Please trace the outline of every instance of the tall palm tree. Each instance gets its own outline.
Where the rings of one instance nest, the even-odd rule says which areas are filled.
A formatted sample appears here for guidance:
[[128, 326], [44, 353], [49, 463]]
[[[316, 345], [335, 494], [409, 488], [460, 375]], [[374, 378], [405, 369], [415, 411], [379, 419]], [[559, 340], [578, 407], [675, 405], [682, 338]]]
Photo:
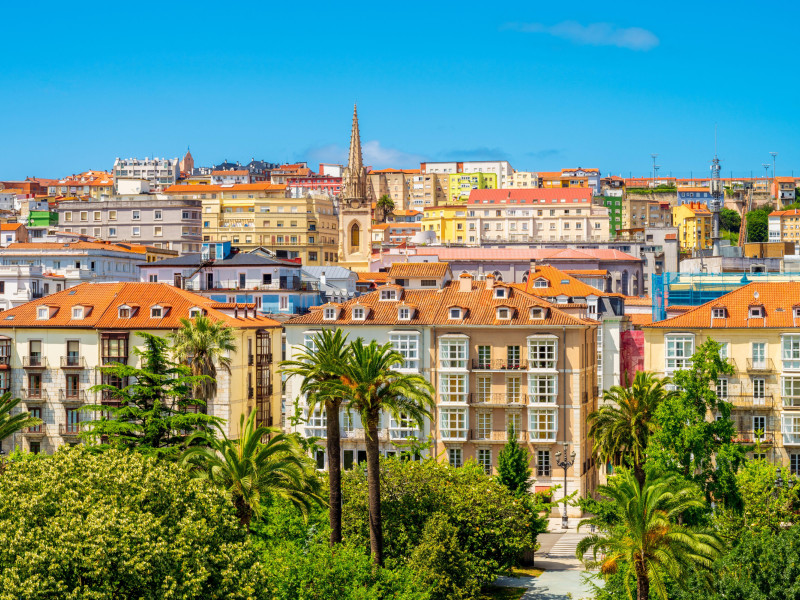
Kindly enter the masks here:
[[226, 354], [237, 350], [233, 329], [220, 321], [213, 321], [206, 316], [201, 315], [192, 319], [180, 318], [181, 328], [170, 335], [174, 348], [176, 359], [182, 362], [188, 360], [192, 375], [205, 376], [196, 384], [194, 392], [196, 396], [203, 399], [207, 405], [216, 394], [217, 388], [217, 365], [229, 373], [231, 373], [231, 358]]
[[0, 444], [6, 438], [23, 429], [29, 427], [34, 427], [44, 423], [40, 418], [31, 417], [30, 412], [22, 412], [12, 416], [12, 410], [22, 401], [18, 398], [12, 398], [11, 393], [7, 392], [0, 396]]
[[589, 429], [588, 434], [593, 440], [593, 449], [596, 456], [605, 463], [619, 464], [621, 458], [624, 454], [630, 457], [635, 477], [641, 487], [644, 483], [645, 477], [644, 466], [648, 441], [654, 425], [654, 416], [657, 406], [672, 394], [665, 387], [669, 380], [656, 377], [653, 373], [639, 371], [629, 387], [614, 386], [604, 393], [604, 403], [599, 409], [588, 416]]
[[685, 511], [705, 505], [700, 490], [695, 486], [672, 475], [660, 475], [648, 474], [642, 487], [631, 471], [625, 469], [611, 479], [608, 485], [598, 486], [598, 493], [611, 499], [622, 518], [619, 524], [609, 527], [601, 516], [581, 521], [577, 529], [585, 525], [593, 525], [600, 528], [600, 533], [590, 535], [579, 542], [575, 555], [582, 560], [592, 550], [592, 558], [584, 561], [590, 566], [599, 566], [602, 575], [614, 574], [624, 563], [629, 567], [627, 584], [635, 577], [638, 600], [648, 600], [651, 586], [664, 600], [668, 599], [664, 576], [667, 575], [680, 585], [685, 580], [688, 569], [692, 567], [699, 572], [708, 575], [714, 559], [721, 554], [722, 544], [716, 532], [701, 528], [684, 526], [676, 522]]
[[380, 197], [376, 203], [376, 208], [380, 209], [382, 213], [382, 219], [384, 223], [388, 220], [388, 216], [393, 213], [395, 206], [394, 202], [388, 194], [385, 194]]
[[[180, 459], [195, 477], [209, 480], [227, 490], [230, 494], [242, 527], [249, 527], [251, 519], [261, 515], [262, 500], [273, 495], [287, 499], [307, 515], [312, 503], [325, 504], [320, 492], [321, 484], [313, 468], [294, 440], [274, 428], [255, 426], [256, 413], [252, 412], [247, 418], [240, 416], [240, 438], [232, 440], [228, 438], [219, 424], [215, 424], [221, 437], [209, 432], [197, 432], [187, 440], [188, 448]], [[268, 436], [272, 436], [265, 444], [261, 441]]]
[[432, 386], [420, 375], [402, 373], [394, 369], [404, 362], [404, 357], [392, 347], [391, 342], [380, 347], [374, 339], [367, 345], [359, 338], [350, 344], [349, 358], [341, 381], [346, 391], [349, 408], [359, 413], [366, 430], [367, 480], [368, 484], [370, 543], [374, 562], [383, 565], [383, 544], [380, 491], [378, 426], [381, 412], [385, 410], [398, 420], [403, 419], [416, 421], [421, 427], [434, 405]]
[[340, 544], [342, 540], [341, 460], [341, 436], [339, 415], [344, 393], [340, 381], [348, 355], [347, 335], [339, 329], [334, 331], [324, 330], [314, 336], [311, 347], [303, 347], [295, 360], [281, 362], [282, 372], [292, 376], [298, 376], [302, 378], [301, 392], [307, 395], [306, 403], [310, 412], [322, 407], [326, 412], [326, 441], [328, 465], [329, 493], [329, 515], [331, 530], [330, 545]]

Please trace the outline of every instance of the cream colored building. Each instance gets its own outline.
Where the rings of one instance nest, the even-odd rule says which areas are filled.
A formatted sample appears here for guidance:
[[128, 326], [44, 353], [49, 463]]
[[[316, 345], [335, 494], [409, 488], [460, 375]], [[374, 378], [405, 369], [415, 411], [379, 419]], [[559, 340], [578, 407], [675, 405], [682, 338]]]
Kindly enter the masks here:
[[538, 176], [536, 172], [516, 171], [511, 176], [507, 188], [516, 189], [526, 189], [539, 187], [538, 182]]

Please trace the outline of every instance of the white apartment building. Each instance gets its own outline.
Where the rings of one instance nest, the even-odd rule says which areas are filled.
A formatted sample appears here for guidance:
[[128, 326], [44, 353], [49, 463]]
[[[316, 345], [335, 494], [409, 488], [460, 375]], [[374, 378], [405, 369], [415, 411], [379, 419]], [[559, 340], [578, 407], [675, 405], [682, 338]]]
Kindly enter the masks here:
[[128, 178], [149, 180], [153, 189], [159, 191], [175, 184], [179, 176], [179, 159], [151, 158], [146, 157], [145, 159], [131, 158], [124, 159], [116, 158], [112, 171], [117, 191], [119, 190], [119, 180]]
[[498, 188], [507, 188], [512, 178], [514, 171], [512, 167], [508, 161], [471, 161], [467, 162], [429, 162], [421, 163], [421, 173], [428, 173], [446, 174], [463, 173], [493, 173], [497, 175], [498, 183]]
[[467, 205], [467, 242], [474, 244], [488, 242], [605, 241], [609, 241], [609, 215], [607, 207], [592, 204], [592, 190], [588, 188], [561, 188], [553, 189], [536, 188], [527, 189], [472, 190]]

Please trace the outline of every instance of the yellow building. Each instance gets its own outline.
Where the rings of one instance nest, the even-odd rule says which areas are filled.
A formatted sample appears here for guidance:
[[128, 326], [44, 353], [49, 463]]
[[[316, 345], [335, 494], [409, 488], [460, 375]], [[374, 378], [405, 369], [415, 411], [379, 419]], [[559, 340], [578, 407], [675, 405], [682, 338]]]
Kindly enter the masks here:
[[466, 242], [466, 209], [465, 205], [441, 205], [433, 207], [426, 207], [423, 214], [422, 225], [422, 231], [434, 231], [438, 242], [447, 243], [462, 243]]
[[527, 188], [535, 188], [539, 187], [538, 182], [538, 174], [534, 172], [515, 171], [512, 175], [507, 187], [512, 189]]
[[704, 204], [691, 202], [672, 208], [672, 225], [678, 228], [678, 234], [680, 249], [685, 252], [697, 249], [711, 248], [712, 217], [709, 210]]
[[175, 185], [164, 191], [171, 198], [202, 200], [203, 207], [202, 222], [203, 242], [228, 241], [244, 252], [260, 247], [271, 249], [278, 258], [301, 259], [302, 264], [321, 265], [337, 262], [338, 240], [338, 223], [334, 212], [333, 199], [325, 195], [297, 198], [287, 197], [285, 184], [256, 183], [236, 185]]
[[115, 361], [137, 367], [140, 359], [134, 350], [143, 348], [144, 339], [136, 333], [142, 331], [163, 337], [181, 327], [180, 319], [204, 315], [216, 322], [220, 321], [233, 328], [237, 350], [229, 354], [231, 365], [230, 372], [220, 367], [217, 372], [217, 392], [206, 408], [207, 413], [224, 419], [226, 435], [237, 437], [240, 416], [256, 410], [261, 423], [268, 425], [281, 423], [280, 378], [276, 378], [276, 367], [280, 360], [282, 339], [280, 323], [257, 314], [255, 304], [222, 304], [167, 284], [130, 282], [126, 283], [84, 283], [5, 311], [0, 326], [0, 389], [22, 399], [25, 410], [44, 420], [44, 424], [12, 436], [10, 444], [32, 451], [52, 451], [62, 444], [80, 442], [81, 422], [95, 418], [81, 409], [84, 405], [113, 404], [118, 401], [107, 393], [92, 391], [92, 387], [101, 384], [120, 386], [126, 384], [99, 370], [102, 365]]
[[498, 189], [496, 173], [472, 172], [474, 173], [457, 173], [449, 174], [448, 179], [448, 199], [452, 202], [466, 202], [472, 190], [477, 189]]
[[800, 327], [800, 282], [752, 283], [678, 316], [644, 326], [644, 369], [660, 375], [672, 375], [676, 370], [690, 367], [692, 353], [709, 338], [723, 345], [722, 354], [732, 365], [735, 371], [733, 375], [720, 378], [716, 386], [717, 396], [732, 404], [732, 418], [737, 428], [739, 441], [748, 445], [760, 440], [766, 458], [788, 465], [793, 473], [800, 474]]

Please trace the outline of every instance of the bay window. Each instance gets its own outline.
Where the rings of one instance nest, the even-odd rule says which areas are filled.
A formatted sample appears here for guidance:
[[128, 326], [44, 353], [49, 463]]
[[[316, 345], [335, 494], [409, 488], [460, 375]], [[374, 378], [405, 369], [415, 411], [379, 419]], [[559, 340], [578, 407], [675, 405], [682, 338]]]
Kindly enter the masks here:
[[668, 335], [665, 340], [665, 351], [666, 363], [665, 367], [667, 371], [671, 371], [688, 368], [691, 364], [691, 358], [694, 352], [694, 335]]
[[531, 442], [555, 442], [557, 433], [557, 414], [555, 409], [529, 409], [529, 437]]
[[419, 371], [419, 335], [414, 332], [410, 333], [394, 333], [390, 334], [390, 341], [394, 349], [404, 357], [404, 361], [399, 369]]
[[796, 407], [800, 407], [800, 377], [784, 377], [782, 381], [782, 398], [784, 406]]
[[800, 335], [794, 334], [786, 334], [782, 336], [782, 350], [783, 370], [795, 370], [800, 369]]
[[447, 403], [467, 403], [467, 380], [466, 382], [467, 375], [461, 374], [442, 373], [439, 380], [440, 396], [441, 401]]
[[462, 339], [445, 338], [440, 341], [440, 367], [443, 369], [467, 369], [467, 339]]
[[800, 445], [800, 415], [789, 414], [789, 415], [784, 414], [782, 417], [782, 432], [784, 445]]
[[468, 431], [466, 423], [466, 409], [441, 408], [440, 411], [440, 429], [442, 440], [466, 440]]
[[557, 340], [553, 338], [532, 337], [528, 339], [528, 360], [530, 369], [539, 369], [556, 370], [556, 358]]
[[557, 378], [553, 375], [530, 375], [528, 381], [528, 388], [529, 402], [532, 404], [539, 404], [543, 403], [550, 404], [555, 404], [557, 401]]

